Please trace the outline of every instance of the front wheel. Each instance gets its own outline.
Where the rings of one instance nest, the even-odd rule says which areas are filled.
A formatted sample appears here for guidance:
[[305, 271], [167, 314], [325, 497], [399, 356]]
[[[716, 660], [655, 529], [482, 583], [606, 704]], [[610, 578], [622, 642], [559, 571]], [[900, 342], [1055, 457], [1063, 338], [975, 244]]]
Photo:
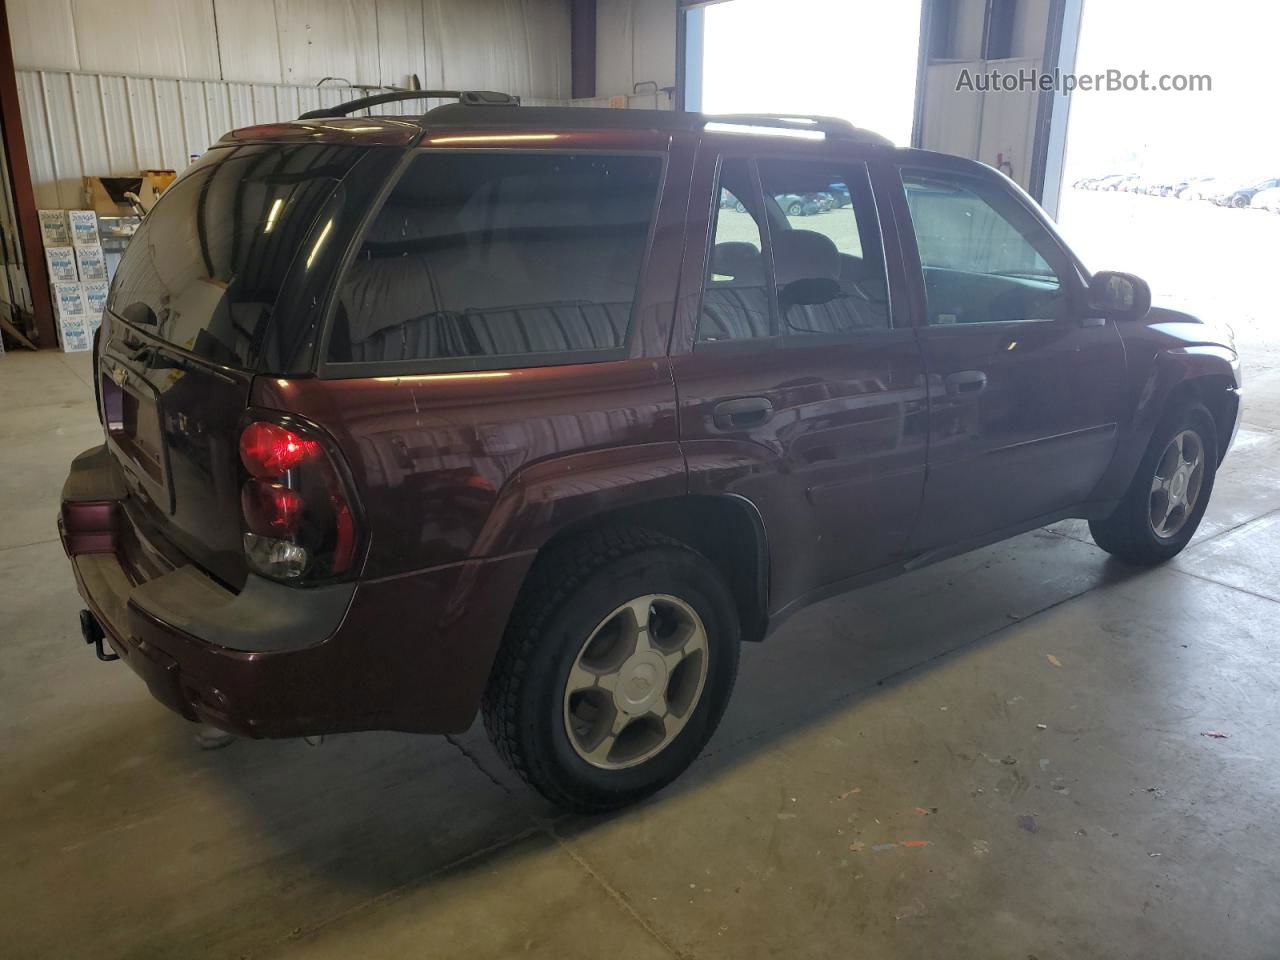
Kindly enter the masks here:
[[1216, 474], [1218, 445], [1214, 420], [1201, 404], [1189, 404], [1174, 411], [1161, 422], [1125, 496], [1110, 517], [1090, 521], [1090, 531], [1097, 545], [1123, 560], [1140, 565], [1152, 565], [1169, 560], [1183, 550], [1198, 528], [1209, 500]]
[[672, 782], [696, 757], [717, 726], [732, 691], [738, 664], [739, 624], [730, 592], [714, 566], [686, 544], [645, 530], [629, 529], [595, 533], [544, 559], [531, 576], [496, 663], [484, 701], [485, 727], [502, 757], [517, 773], [555, 804], [581, 812], [601, 812], [633, 803]]

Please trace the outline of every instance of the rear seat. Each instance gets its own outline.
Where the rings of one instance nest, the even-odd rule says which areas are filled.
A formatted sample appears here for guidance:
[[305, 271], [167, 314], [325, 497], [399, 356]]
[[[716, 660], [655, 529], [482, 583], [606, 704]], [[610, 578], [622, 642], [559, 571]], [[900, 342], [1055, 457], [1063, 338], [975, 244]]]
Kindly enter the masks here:
[[[349, 338], [351, 361], [392, 361], [409, 358], [549, 354], [617, 348], [625, 345], [635, 284], [635, 276], [623, 276], [623, 264], [634, 262], [620, 244], [592, 247], [588, 256], [583, 248], [593, 241], [582, 237], [541, 238], [530, 245], [524, 231], [512, 228], [505, 239], [487, 238], [481, 253], [455, 222], [435, 222], [429, 213], [407, 208], [396, 223], [396, 235], [370, 238], [386, 252], [360, 258], [349, 268], [339, 299], [346, 322], [334, 333]], [[536, 296], [568, 287], [587, 293], [592, 299], [537, 301]], [[562, 283], [556, 271], [576, 270], [573, 284]], [[520, 294], [530, 301], [512, 305], [503, 299]], [[478, 305], [460, 310], [442, 309], [442, 305]]]
[[715, 245], [712, 251], [711, 276], [705, 287], [698, 339], [705, 341], [735, 340], [769, 336], [769, 303], [762, 254], [753, 244], [742, 242], [723, 242]]
[[798, 279], [829, 279], [837, 282], [846, 296], [820, 304], [791, 306], [786, 321], [793, 330], [814, 333], [842, 333], [850, 330], [883, 328], [887, 326], [887, 308], [882, 302], [868, 303], [865, 298], [883, 301], [883, 281], [871, 275], [865, 261], [839, 252], [831, 238], [814, 231], [794, 229], [776, 232], [774, 242], [775, 267], [779, 289]]

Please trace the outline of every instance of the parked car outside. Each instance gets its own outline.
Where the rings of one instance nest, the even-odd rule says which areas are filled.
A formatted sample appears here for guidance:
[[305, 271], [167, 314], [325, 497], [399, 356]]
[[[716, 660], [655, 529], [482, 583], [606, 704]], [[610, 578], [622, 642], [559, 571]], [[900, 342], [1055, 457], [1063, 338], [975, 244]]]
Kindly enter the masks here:
[[1100, 187], [1103, 191], [1112, 192], [1130, 192], [1132, 185], [1138, 178], [1138, 174], [1125, 174], [1114, 178], [1110, 178]]
[[1257, 181], [1247, 186], [1238, 188], [1231, 192], [1214, 197], [1215, 201], [1221, 205], [1237, 208], [1245, 208], [1249, 206], [1254, 196], [1261, 191], [1272, 189], [1280, 185], [1280, 177], [1272, 177]]
[[816, 204], [819, 212], [825, 212], [835, 208], [835, 199], [831, 193], [824, 191], [804, 194], [805, 199], [809, 200]]
[[850, 205], [851, 200], [849, 191], [847, 186], [841, 183], [835, 183], [827, 185], [827, 192], [833, 199], [833, 209], [839, 209]]
[[811, 216], [820, 212], [822, 208], [813, 195], [783, 194], [772, 198], [787, 216]]
[[1254, 195], [1251, 201], [1251, 206], [1255, 208], [1267, 210], [1280, 214], [1280, 187], [1274, 187], [1260, 191]]
[[[104, 441], [73, 460], [57, 526], [85, 604], [82, 633], [103, 658], [120, 657], [173, 712], [249, 737], [293, 737], [373, 729], [444, 733], [467, 730], [478, 712], [504, 760], [555, 804], [587, 812], [616, 808], [657, 791], [688, 767], [716, 728], [733, 688], [741, 641], [759, 642], [808, 603], [1069, 517], [1085, 517], [1099, 546], [1131, 564], [1157, 564], [1179, 554], [1197, 530], [1239, 419], [1239, 363], [1230, 332], [1181, 312], [1151, 307], [1148, 286], [1130, 274], [1087, 271], [1040, 208], [1004, 175], [973, 161], [904, 148], [840, 122], [820, 120], [789, 140], [790, 120], [706, 118], [689, 113], [521, 107], [484, 93], [415, 117], [346, 117], [385, 95], [226, 135], [161, 196], [121, 260], [92, 358]], [[778, 201], [846, 183], [851, 203], [799, 227]], [[751, 216], [722, 214], [730, 194]]]
[[1099, 177], [1090, 179], [1086, 182], [1087, 188], [1101, 191], [1124, 177], [1124, 174], [1109, 174]]

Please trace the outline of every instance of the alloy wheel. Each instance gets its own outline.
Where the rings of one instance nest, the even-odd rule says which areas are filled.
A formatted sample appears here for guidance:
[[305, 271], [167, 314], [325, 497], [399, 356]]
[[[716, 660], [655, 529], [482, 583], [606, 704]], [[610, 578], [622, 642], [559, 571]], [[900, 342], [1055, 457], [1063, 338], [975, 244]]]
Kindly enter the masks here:
[[1205, 467], [1205, 453], [1202, 438], [1193, 430], [1183, 430], [1172, 439], [1157, 463], [1151, 487], [1150, 506], [1150, 522], [1156, 536], [1166, 540], [1174, 537], [1185, 525], [1195, 509], [1203, 482]]
[[609, 770], [627, 768], [648, 760], [669, 745], [689, 721], [700, 699], [707, 679], [709, 660], [708, 638], [701, 619], [688, 603], [669, 595], [652, 594], [633, 599], [614, 610], [592, 632], [583, 645], [569, 673], [562, 705], [567, 736], [577, 755], [594, 766]]

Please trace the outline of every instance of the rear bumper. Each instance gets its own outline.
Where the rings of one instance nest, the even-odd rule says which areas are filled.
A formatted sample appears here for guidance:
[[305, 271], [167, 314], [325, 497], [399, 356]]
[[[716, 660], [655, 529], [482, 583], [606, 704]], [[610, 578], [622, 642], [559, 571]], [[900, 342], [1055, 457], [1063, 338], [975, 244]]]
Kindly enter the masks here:
[[133, 518], [110, 456], [100, 446], [77, 457], [64, 488], [59, 530], [83, 599], [105, 632], [108, 644], [146, 683], [156, 699], [182, 716], [251, 737], [287, 737], [370, 729], [455, 733], [471, 725], [511, 608], [532, 557], [526, 554], [466, 562], [386, 579], [308, 589], [291, 588], [253, 577], [240, 592], [232, 592], [191, 565], [157, 565], [159, 552]]

